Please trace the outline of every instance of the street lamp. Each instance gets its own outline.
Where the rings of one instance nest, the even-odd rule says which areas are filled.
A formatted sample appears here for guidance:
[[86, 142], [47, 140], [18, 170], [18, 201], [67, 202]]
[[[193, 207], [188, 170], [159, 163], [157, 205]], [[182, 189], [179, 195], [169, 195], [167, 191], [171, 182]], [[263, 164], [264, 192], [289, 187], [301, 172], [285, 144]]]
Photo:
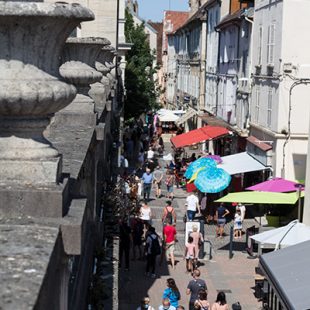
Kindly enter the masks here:
[[295, 187], [297, 188], [298, 198], [298, 221], [301, 222], [301, 192], [304, 187], [304, 185], [302, 184], [296, 184]]

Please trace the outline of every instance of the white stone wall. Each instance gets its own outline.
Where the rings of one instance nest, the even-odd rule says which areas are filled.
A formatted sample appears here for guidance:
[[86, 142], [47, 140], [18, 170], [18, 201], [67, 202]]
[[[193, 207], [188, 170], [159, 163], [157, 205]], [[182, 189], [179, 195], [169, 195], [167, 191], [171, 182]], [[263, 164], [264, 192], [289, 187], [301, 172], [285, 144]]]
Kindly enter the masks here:
[[[275, 144], [277, 150], [274, 156], [274, 168], [278, 176], [294, 179], [300, 179], [301, 171], [305, 171], [305, 160], [295, 160], [294, 158], [303, 158], [306, 153], [310, 107], [308, 101], [310, 90], [310, 86], [296, 86], [292, 92], [291, 103], [291, 116], [290, 120], [291, 135], [287, 145], [284, 149], [283, 144], [289, 130], [289, 93], [293, 80], [284, 74], [283, 67], [288, 63], [292, 64], [293, 69], [290, 74], [298, 78], [300, 72], [293, 67], [299, 68], [310, 64], [310, 42], [309, 37], [305, 35], [305, 30], [310, 28], [310, 20], [306, 17], [310, 10], [310, 1], [304, 0], [269, 1], [265, 0], [256, 1], [254, 18], [255, 22], [254, 29], [253, 63], [252, 70], [255, 74], [259, 68], [252, 94], [251, 109], [251, 123], [255, 124], [262, 131], [268, 131], [277, 140]], [[268, 64], [273, 66], [273, 73], [268, 75]]]
[[[95, 20], [90, 22], [84, 23], [81, 24], [81, 28], [78, 32], [78, 35], [82, 37], [89, 37], [93, 36], [102, 37], [106, 38], [111, 41], [112, 46], [116, 46], [117, 34], [117, 0], [66, 0], [66, 2], [71, 3], [79, 3], [84, 6], [92, 10], [95, 15]], [[46, 2], [54, 3], [56, 0], [43, 0]], [[126, 0], [120, 0], [121, 2]]]

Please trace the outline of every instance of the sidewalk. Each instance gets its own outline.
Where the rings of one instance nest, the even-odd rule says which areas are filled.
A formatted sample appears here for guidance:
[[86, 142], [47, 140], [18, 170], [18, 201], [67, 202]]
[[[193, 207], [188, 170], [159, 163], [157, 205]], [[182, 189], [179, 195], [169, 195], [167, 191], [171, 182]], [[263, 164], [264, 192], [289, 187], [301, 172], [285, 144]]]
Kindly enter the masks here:
[[[211, 225], [205, 225], [205, 238], [213, 242], [214, 248], [213, 259], [210, 261], [203, 261], [200, 268], [202, 275], [201, 277], [207, 282], [209, 294], [208, 298], [211, 303], [215, 300], [218, 291], [225, 291], [229, 305], [239, 300], [244, 310], [255, 310], [260, 309], [260, 305], [257, 301], [253, 294], [255, 268], [258, 263], [258, 259], [248, 259], [246, 254], [235, 250], [233, 259], [228, 259], [228, 250], [224, 249], [228, 247], [229, 237], [227, 236], [222, 239], [215, 238], [214, 233], [215, 227]], [[144, 276], [145, 262], [139, 261], [135, 262], [131, 261], [130, 271], [121, 270], [120, 275], [120, 289], [119, 293], [120, 301], [120, 310], [135, 310], [138, 306], [141, 299], [146, 295], [150, 296], [152, 306], [156, 309], [161, 303], [162, 292], [166, 287], [166, 280], [170, 277], [174, 278], [178, 286], [182, 296], [180, 303], [187, 308], [188, 302], [188, 296], [185, 295], [186, 288], [191, 276], [185, 272], [185, 262], [182, 258], [184, 251], [184, 225], [182, 218], [185, 211], [184, 203], [186, 194], [182, 189], [175, 189], [176, 198], [172, 201], [178, 215], [177, 224], [177, 236], [178, 242], [176, 246], [176, 254], [178, 263], [174, 271], [164, 263], [157, 271], [158, 278], [152, 279]], [[161, 215], [166, 199], [163, 198], [150, 201], [150, 205], [155, 216], [153, 224], [158, 232], [161, 232]], [[226, 230], [229, 230], [228, 224]]]

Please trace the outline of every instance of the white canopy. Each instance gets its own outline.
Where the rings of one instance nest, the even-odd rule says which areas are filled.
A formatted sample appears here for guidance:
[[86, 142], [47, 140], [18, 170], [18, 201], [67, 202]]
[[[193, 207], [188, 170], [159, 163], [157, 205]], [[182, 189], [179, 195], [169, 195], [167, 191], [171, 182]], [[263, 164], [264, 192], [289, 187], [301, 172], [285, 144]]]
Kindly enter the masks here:
[[251, 156], [246, 152], [241, 152], [243, 153], [239, 153], [232, 155], [221, 157], [222, 161], [222, 163], [218, 165], [218, 168], [221, 168], [231, 175], [243, 173], [268, 169], [269, 168], [265, 166]]
[[297, 244], [306, 241], [310, 240], [310, 227], [298, 222], [298, 220], [296, 220], [283, 227], [278, 228], [274, 229], [258, 234], [251, 236], [252, 239], [266, 246], [267, 245], [271, 245], [269, 246], [279, 248], [281, 247], [285, 247]]
[[179, 118], [179, 116], [178, 116], [171, 111], [166, 111], [165, 113], [161, 114], [159, 114], [159, 120], [162, 122], [174, 122], [178, 120]]
[[171, 110], [165, 109], [161, 109], [156, 112], [158, 115], [162, 115], [166, 113], [170, 113], [171, 112], [177, 115], [181, 115], [186, 113], [186, 111], [184, 110]]
[[173, 159], [173, 157], [171, 153], [167, 153], [169, 154], [163, 156], [163, 160], [168, 161], [172, 161]]

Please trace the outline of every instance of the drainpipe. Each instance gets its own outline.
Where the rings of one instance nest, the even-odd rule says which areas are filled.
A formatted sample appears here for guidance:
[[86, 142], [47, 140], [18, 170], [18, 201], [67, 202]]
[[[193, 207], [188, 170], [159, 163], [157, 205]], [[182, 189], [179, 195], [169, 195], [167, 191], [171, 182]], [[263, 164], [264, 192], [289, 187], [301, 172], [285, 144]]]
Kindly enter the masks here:
[[214, 29], [218, 34], [218, 52], [216, 74], [217, 78], [216, 93], [216, 101], [215, 112], [215, 116], [217, 116], [218, 112], [218, 91], [220, 78], [219, 80], [219, 73], [218, 73], [220, 65], [220, 47], [221, 35], [221, 31], [219, 30], [215, 27]]
[[[251, 70], [249, 70], [248, 75], [249, 90], [249, 94], [247, 98], [247, 110], [248, 108], [246, 119], [246, 124], [245, 128], [247, 128], [248, 122], [249, 124], [250, 108], [250, 97], [252, 93], [252, 82], [250, 83], [252, 77], [251, 76]], [[244, 18], [251, 26], [251, 32], [250, 51], [249, 55], [250, 61], [250, 68], [252, 67], [253, 61], [252, 56], [253, 58], [253, 34], [254, 22], [246, 16], [244, 16]], [[273, 172], [272, 173], [273, 175]]]
[[[200, 90], [199, 99], [198, 112], [198, 116], [200, 113], [202, 109], [203, 111], [205, 104], [205, 97], [206, 77], [206, 62], [207, 50], [206, 52], [207, 44], [207, 11], [204, 11], [201, 20], [202, 24], [201, 31], [201, 52], [200, 73]], [[202, 125], [202, 121], [201, 118], [198, 117], [198, 118], [197, 124], [199, 129]]]

